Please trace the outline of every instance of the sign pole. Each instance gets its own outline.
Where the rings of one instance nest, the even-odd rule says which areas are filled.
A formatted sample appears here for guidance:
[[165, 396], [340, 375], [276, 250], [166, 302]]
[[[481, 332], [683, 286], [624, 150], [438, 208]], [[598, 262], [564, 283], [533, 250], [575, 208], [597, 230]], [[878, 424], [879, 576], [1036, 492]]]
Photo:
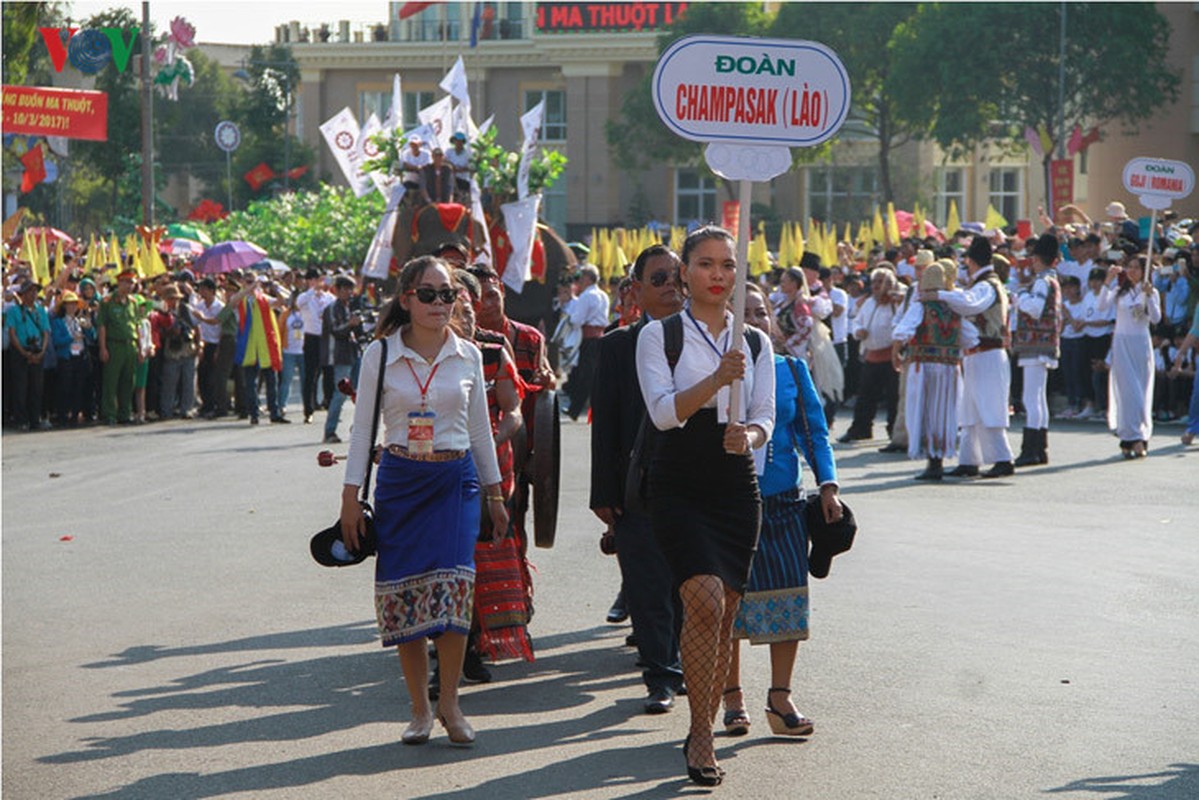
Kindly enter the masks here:
[[229, 211], [233, 212], [232, 191], [231, 155], [231, 151], [226, 151], [227, 173], [227, 206]]
[[[739, 186], [739, 208], [737, 238], [737, 268], [733, 298], [734, 308], [734, 321], [730, 339], [730, 348], [739, 348], [743, 338], [745, 309], [746, 285], [748, 278], [748, 253], [750, 230], [750, 210], [753, 181], [743, 179], [738, 182]], [[730, 386], [729, 421], [739, 421], [741, 413], [741, 380], [736, 380]], [[752, 370], [753, 364], [747, 364], [747, 370]]]
[[1154, 249], [1157, 212], [1156, 208], [1151, 211], [1151, 221], [1146, 262], [1142, 277], [1143, 283], [1143, 293], [1145, 297], [1146, 305], [1146, 310], [1148, 309], [1149, 295], [1149, 288], [1151, 284], [1152, 264], [1152, 258]]

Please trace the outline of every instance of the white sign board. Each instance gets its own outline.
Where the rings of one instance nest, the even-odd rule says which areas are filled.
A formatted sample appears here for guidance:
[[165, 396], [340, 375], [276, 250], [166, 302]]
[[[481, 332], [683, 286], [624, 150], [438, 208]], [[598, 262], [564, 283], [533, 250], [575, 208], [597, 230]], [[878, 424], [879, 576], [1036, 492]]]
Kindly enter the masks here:
[[234, 122], [227, 120], [223, 120], [218, 123], [214, 132], [214, 138], [218, 148], [227, 153], [234, 151], [239, 147], [241, 138], [240, 130]]
[[777, 146], [812, 146], [830, 139], [844, 122], [850, 108], [851, 96], [848, 74], [836, 53], [820, 43], [805, 41], [695, 35], [676, 40], [662, 55], [652, 77], [652, 94], [658, 114], [670, 130], [679, 136], [694, 141]]
[[1130, 193], [1137, 195], [1142, 205], [1149, 209], [1158, 210], [1169, 208], [1173, 200], [1183, 199], [1191, 194], [1194, 188], [1195, 180], [1194, 172], [1188, 164], [1178, 161], [1147, 158], [1134, 158], [1127, 163], [1123, 171], [1123, 185]]

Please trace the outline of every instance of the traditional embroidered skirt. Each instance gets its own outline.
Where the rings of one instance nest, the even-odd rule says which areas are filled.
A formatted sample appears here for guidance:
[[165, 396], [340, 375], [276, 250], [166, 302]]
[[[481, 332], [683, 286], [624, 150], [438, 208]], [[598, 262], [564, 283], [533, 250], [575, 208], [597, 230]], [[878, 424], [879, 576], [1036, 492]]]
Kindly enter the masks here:
[[478, 476], [471, 456], [444, 462], [413, 461], [384, 453], [378, 469], [375, 496], [375, 521], [378, 538], [375, 591], [377, 620], [384, 647], [450, 632], [469, 634], [475, 581], [474, 554], [481, 513]]
[[747, 638], [754, 644], [809, 639], [808, 566], [808, 539], [802, 511], [804, 503], [797, 488], [762, 498], [763, 507], [761, 532], [749, 579], [733, 629], [733, 638]]
[[747, 455], [727, 454], [723, 448], [724, 424], [718, 423], [715, 409], [701, 409], [692, 416], [683, 428], [655, 432], [655, 450], [648, 479], [648, 498], [655, 537], [671, 570], [676, 588], [689, 578], [698, 575], [717, 575], [730, 588], [739, 593], [744, 591], [757, 541], [761, 514], [761, 502], [752, 458]]

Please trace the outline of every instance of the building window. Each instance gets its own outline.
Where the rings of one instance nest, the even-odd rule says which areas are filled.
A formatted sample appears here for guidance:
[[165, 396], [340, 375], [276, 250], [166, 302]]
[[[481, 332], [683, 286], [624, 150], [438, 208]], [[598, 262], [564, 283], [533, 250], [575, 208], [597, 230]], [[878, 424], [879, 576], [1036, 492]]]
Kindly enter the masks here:
[[717, 197], [715, 180], [710, 176], [702, 174], [697, 169], [681, 168], [675, 171], [675, 203], [674, 224], [686, 226], [693, 222], [701, 224], [717, 221]]
[[[966, 213], [964, 168], [943, 168], [937, 171], [934, 216], [934, 222], [944, 225], [948, 219], [951, 202], [956, 204], [960, 221]], [[955, 232], [948, 231], [949, 236]]]
[[360, 91], [359, 96], [359, 118], [360, 124], [364, 124], [373, 112], [380, 121], [384, 120], [391, 104], [391, 93], [389, 89], [384, 91]]
[[545, 103], [545, 111], [543, 117], [542, 126], [539, 136], [541, 142], [565, 142], [567, 134], [566, 103], [565, 92], [560, 90], [533, 90], [525, 92], [525, 105], [524, 109], [526, 113], [544, 99]]
[[567, 197], [566, 193], [568, 166], [550, 188], [542, 189], [542, 199], [540, 213], [542, 220], [560, 235], [564, 236], [566, 231], [567, 215]]
[[834, 224], [841, 222], [870, 218], [874, 208], [879, 202], [878, 185], [878, 173], [876, 167], [841, 166], [809, 167], [807, 208], [810, 216], [823, 222]]
[[[451, 4], [436, 3], [418, 13], [402, 21], [404, 40], [409, 41], [458, 41], [462, 35], [461, 6], [455, 3]], [[404, 5], [396, 3], [392, 7]], [[396, 13], [398, 18], [398, 7]]]
[[1084, 149], [1079, 152], [1078, 169], [1078, 175], [1086, 175], [1088, 171], [1088, 149]]
[[[478, 40], [501, 40], [525, 38], [525, 21], [523, 17], [523, 4], [519, 2], [483, 2], [480, 10]], [[472, 26], [474, 12], [472, 3], [470, 11]]]
[[418, 125], [418, 112], [434, 102], [434, 91], [417, 91], [415, 92], [403, 92], [403, 120], [405, 129], [410, 129]]
[[1022, 169], [1018, 168], [997, 168], [991, 170], [989, 177], [989, 203], [1013, 226], [1017, 220], [1024, 217]]

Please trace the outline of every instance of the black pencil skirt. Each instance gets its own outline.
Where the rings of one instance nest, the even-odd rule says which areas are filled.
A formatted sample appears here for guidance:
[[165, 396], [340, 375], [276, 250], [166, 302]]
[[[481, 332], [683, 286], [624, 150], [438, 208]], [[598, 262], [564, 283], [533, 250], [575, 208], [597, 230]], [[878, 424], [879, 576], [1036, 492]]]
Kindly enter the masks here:
[[655, 537], [672, 571], [675, 588], [695, 575], [717, 575], [731, 589], [744, 593], [760, 530], [761, 502], [752, 456], [727, 454], [721, 446], [726, 425], [718, 423], [715, 409], [700, 409], [682, 428], [655, 432], [656, 445], [648, 476], [647, 495]]

